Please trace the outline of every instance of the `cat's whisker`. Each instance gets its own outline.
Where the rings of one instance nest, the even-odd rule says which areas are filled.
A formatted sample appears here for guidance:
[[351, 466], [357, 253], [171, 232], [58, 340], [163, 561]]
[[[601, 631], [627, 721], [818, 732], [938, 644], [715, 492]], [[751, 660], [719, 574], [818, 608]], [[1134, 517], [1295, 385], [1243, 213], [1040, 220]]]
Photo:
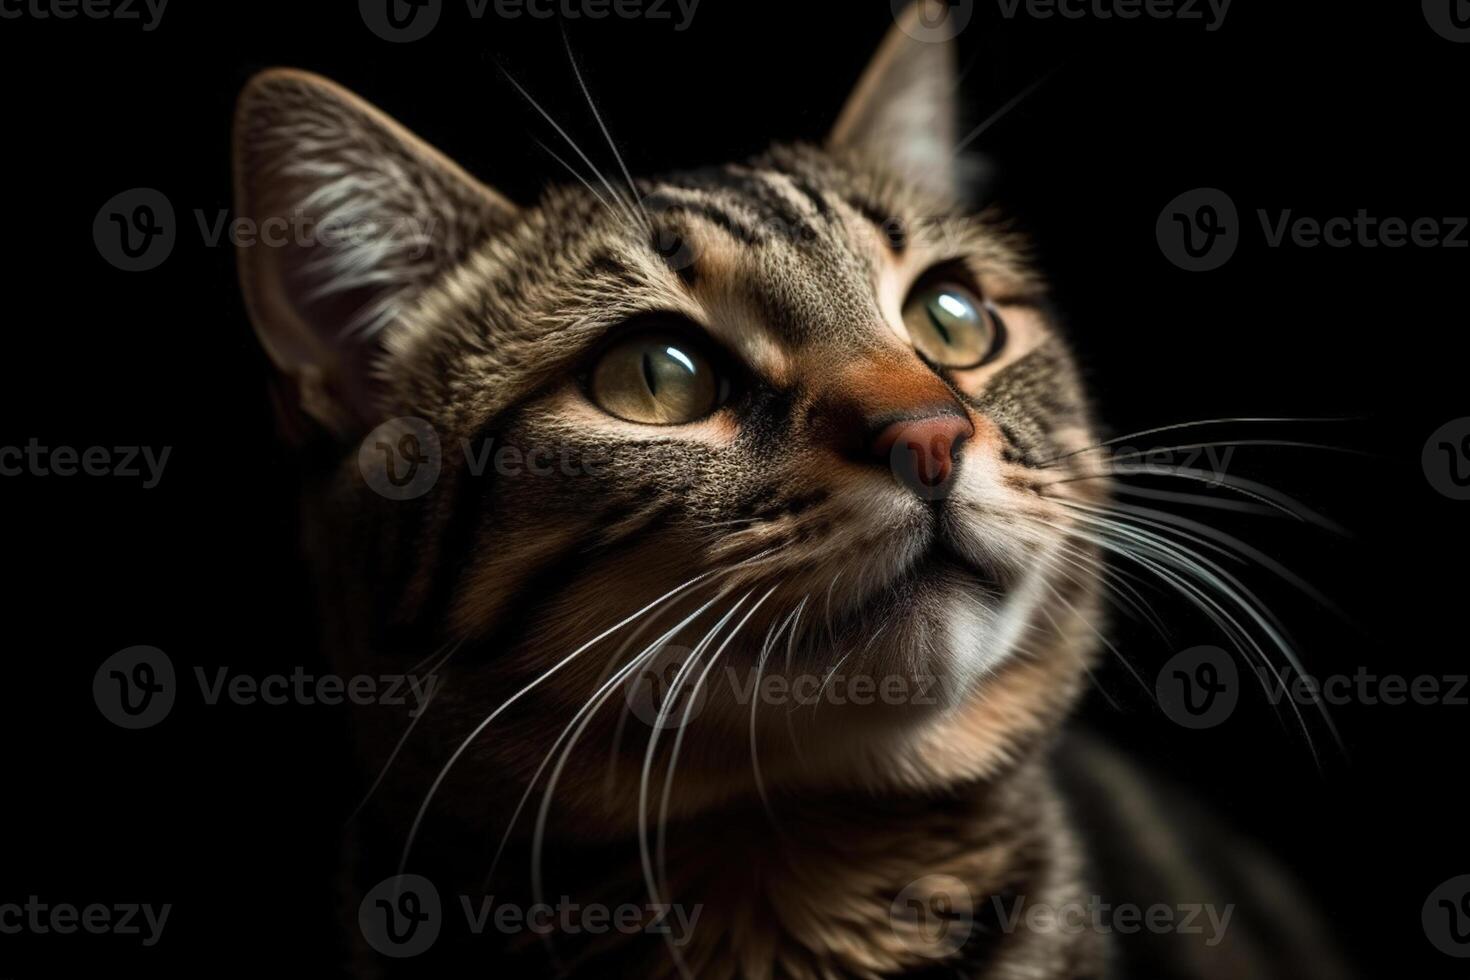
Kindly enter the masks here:
[[677, 765], [686, 731], [708, 676], [744, 626], [779, 586], [772, 586], [747, 611], [709, 658], [694, 685], [692, 693], [686, 700], [683, 714], [677, 726], [666, 769], [660, 801], [655, 849], [657, 879], [664, 895], [672, 895], [667, 872], [667, 819]]
[[952, 155], [957, 156], [971, 143], [1053, 77], [1060, 69], [1056, 68], [1027, 86], [1004, 104], [957, 143], [952, 150]]
[[533, 140], [540, 148], [565, 169], [587, 189], [609, 214], [615, 217], [620, 217], [621, 213], [613, 207], [591, 183], [567, 161], [554, 151], [543, 141], [538, 138]]
[[[620, 714], [609, 746], [608, 763], [604, 780], [604, 793], [611, 794], [613, 781], [616, 775], [616, 760], [620, 752], [629, 714], [625, 711]], [[719, 575], [724, 579], [730, 578], [737, 572], [754, 567], [761, 561], [778, 558], [779, 548], [767, 548], [730, 566], [716, 570], [713, 574]]]
[[[1088, 678], [1091, 685], [1103, 698], [1114, 711], [1119, 710], [1116, 703], [1098, 680], [1094, 672], [1088, 665], [1085, 658], [1078, 652], [1072, 649], [1065, 644], [1066, 633], [1060, 624], [1045, 607], [1041, 605], [1040, 611], [1051, 624], [1054, 632], [1068, 653], [1076, 659]], [[1116, 657], [1136, 677], [1136, 673], [1117, 650], [1108, 645]], [[1055, 598], [1062, 600], [1060, 594], [1048, 582], [1045, 587]], [[1089, 621], [1088, 626], [1097, 632]], [[1072, 607], [1075, 614], [1075, 607]]]
[[478, 737], [506, 710], [597, 643], [687, 589], [710, 576], [713, 572], [704, 572], [677, 586], [583, 644], [511, 696], [482, 720], [466, 737], [451, 755], [432, 782], [411, 824], [400, 859], [397, 873], [402, 875], [418, 832], [435, 795], [453, 767]]
[[618, 201], [625, 216], [634, 220], [638, 220], [627, 200], [622, 197], [599, 169], [568, 134], [532, 96], [502, 67], [502, 74], [531, 105], [546, 120], [598, 179], [614, 200]]
[[1297, 520], [1310, 523], [1342, 536], [1348, 535], [1346, 529], [1285, 494], [1257, 481], [1184, 467], [1116, 467], [1102, 472], [1061, 478], [1040, 484], [1041, 487], [1122, 476], [1145, 476], [1174, 477], [1223, 487], [1253, 499]]
[[1363, 416], [1313, 417], [1225, 417], [1182, 422], [1131, 432], [1057, 455], [1041, 461], [1038, 466], [1045, 467], [1059, 461], [1121, 443], [1148, 436], [1188, 428], [1221, 424], [1269, 424], [1292, 423], [1307, 424], [1361, 421]]
[[614, 157], [626, 180], [630, 194], [635, 202], [647, 228], [652, 229], [652, 223], [644, 206], [634, 181], [594, 102], [578, 66], [565, 30], [565, 25], [563, 21], [562, 26], [562, 35], [569, 62], [581, 90], [596, 121]]
[[804, 596], [800, 604], [792, 610], [778, 628], [768, 634], [757, 663], [751, 694], [749, 729], [749, 743], [753, 780], [764, 809], [774, 828], [779, 832], [780, 828], [766, 788], [759, 760], [757, 729], [757, 714], [761, 699], [761, 685], [768, 658], [782, 634], [795, 620], [809, 596]]
[[1352, 621], [1348, 614], [1321, 592], [1300, 576], [1266, 553], [1234, 536], [1197, 521], [1154, 508], [1115, 503], [1108, 507], [1098, 507], [1075, 501], [1060, 500], [1064, 506], [1079, 507], [1101, 514], [1109, 514], [1123, 518], [1130, 517], [1158, 529], [1184, 534], [1179, 528], [1186, 528], [1198, 535], [1212, 539], [1224, 548], [1232, 549], [1240, 556], [1250, 560], [1272, 572], [1280, 578], [1344, 621]]
[[1146, 623], [1167, 643], [1170, 639], [1168, 631], [1162, 621], [1150, 608], [1142, 595], [1131, 583], [1143, 581], [1126, 569], [1110, 566], [1101, 556], [1085, 551], [1066, 541], [1061, 541], [1056, 560], [1065, 560], [1082, 575], [1094, 578], [1101, 590], [1103, 596]]
[[[441, 689], [442, 684], [434, 687], [412, 715], [409, 723], [385, 761], [373, 782], [347, 818], [345, 823], [350, 824], [358, 817], [376, 792], [420, 720], [427, 711], [430, 705]], [[431, 668], [428, 674], [432, 677], [437, 674], [461, 647], [464, 640], [455, 643]], [[413, 675], [428, 661], [424, 660], [410, 668], [409, 674]]]
[[1280, 516], [1281, 512], [1277, 508], [1257, 505], [1245, 501], [1212, 497], [1205, 494], [1161, 490], [1131, 485], [1120, 481], [1114, 484], [1110, 489], [1115, 494], [1200, 507], [1210, 509], [1263, 516]]
[[[648, 826], [649, 794], [653, 763], [662, 729], [669, 719], [671, 707], [677, 699], [684, 680], [697, 664], [704, 651], [750, 596], [752, 591], [747, 591], [711, 628], [694, 647], [670, 683], [653, 725], [644, 759], [640, 781], [637, 816], [637, 830], [640, 855], [645, 882], [652, 904], [659, 905], [661, 892], [656, 874]], [[676, 946], [670, 943], [670, 951], [682, 976], [692, 978]]]
[[[487, 883], [493, 878], [518, 819], [547, 766], [558, 748], [571, 731], [571, 739], [551, 775], [543, 801], [543, 806], [549, 800], [572, 748], [597, 711], [615, 689], [640, 667], [656, 656], [666, 642], [729, 592], [721, 591], [697, 608], [678, 624], [668, 630], [615, 672], [610, 679], [604, 679], [600, 686], [571, 720], [551, 746], [544, 760], [528, 782], [527, 787], [509, 820], [486, 876]], [[539, 814], [535, 840], [544, 832], [544, 821]], [[540, 873], [535, 870], [539, 848], [533, 846], [533, 878]]]
[[[1298, 674], [1305, 674], [1304, 666], [1283, 633], [1281, 626], [1250, 590], [1216, 563], [1153, 531], [1115, 519], [1078, 514], [1079, 519], [1107, 532], [1098, 540], [1108, 539], [1108, 548], [1152, 567], [1156, 573], [1182, 586], [1207, 606], [1232, 627], [1232, 634], [1238, 634], [1254, 650], [1263, 666], [1271, 671], [1278, 685], [1285, 685], [1279, 671], [1253, 636], [1217, 601], [1196, 585], [1181, 580], [1158, 563], [1163, 562], [1180, 572], [1185, 572], [1229, 601], [1249, 618], [1271, 641]], [[1299, 707], [1293, 699], [1288, 699], [1314, 758], [1320, 764], [1314, 741]], [[1319, 711], [1340, 751], [1345, 751], [1326, 706], [1319, 703]], [[1133, 548], [1121, 549], [1116, 547], [1119, 539], [1133, 543]]]
[[1355, 448], [1292, 440], [1252, 439], [1237, 440], [1222, 440], [1151, 447], [1108, 456], [1109, 460], [1115, 462], [1124, 460], [1145, 458], [1153, 454], [1201, 449], [1249, 447], [1310, 449], [1369, 458], [1381, 458], [1379, 455]]
[[[785, 676], [790, 679], [798, 630], [801, 621], [801, 617], [807, 606], [808, 596], [804, 596], [797, 608], [797, 613], [791, 629], [788, 633], [784, 666]], [[800, 763], [804, 766], [806, 762], [800, 742], [796, 735], [792, 718], [792, 713], [789, 709], [785, 714], [785, 725], [790, 743]]]

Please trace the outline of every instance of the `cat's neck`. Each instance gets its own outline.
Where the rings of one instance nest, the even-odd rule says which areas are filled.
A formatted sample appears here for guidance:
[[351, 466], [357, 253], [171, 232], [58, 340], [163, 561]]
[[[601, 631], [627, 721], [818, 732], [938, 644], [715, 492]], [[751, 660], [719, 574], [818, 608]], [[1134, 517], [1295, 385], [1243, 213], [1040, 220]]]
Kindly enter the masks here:
[[493, 882], [436, 869], [434, 880], [459, 882], [440, 891], [446, 928], [431, 955], [436, 964], [495, 964], [498, 976], [546, 976], [550, 950], [568, 976], [681, 976], [714, 977], [974, 976], [1017, 975], [1041, 967], [1058, 978], [1096, 974], [1101, 952], [1093, 932], [1038, 934], [1016, 926], [1019, 908], [1063, 908], [1084, 901], [1079, 853], [1042, 761], [1032, 759], [994, 780], [959, 785], [937, 794], [842, 795], [729, 807], [660, 830], [651, 823], [646, 837], [575, 846], [545, 841], [540, 892], [530, 886], [530, 848], [516, 847]]

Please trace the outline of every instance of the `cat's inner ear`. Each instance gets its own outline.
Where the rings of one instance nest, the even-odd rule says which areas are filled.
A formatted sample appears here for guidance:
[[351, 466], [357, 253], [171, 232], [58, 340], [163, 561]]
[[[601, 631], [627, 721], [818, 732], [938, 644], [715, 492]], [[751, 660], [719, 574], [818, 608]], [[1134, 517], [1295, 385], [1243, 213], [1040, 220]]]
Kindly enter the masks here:
[[277, 69], [253, 77], [241, 96], [234, 125], [235, 211], [254, 234], [240, 240], [237, 253], [244, 295], [257, 335], [286, 382], [293, 405], [336, 434], [351, 435], [375, 423], [383, 407], [375, 379], [386, 338], [431, 282], [466, 256], [488, 231], [513, 219], [515, 207], [380, 112], [328, 80], [303, 72]]
[[902, 11], [855, 87], [827, 140], [833, 150], [853, 149], [904, 178], [940, 194], [951, 195], [960, 193], [961, 171], [955, 158], [958, 118], [956, 90], [958, 78], [956, 49], [944, 26], [951, 13], [944, 0], [917, 0]]

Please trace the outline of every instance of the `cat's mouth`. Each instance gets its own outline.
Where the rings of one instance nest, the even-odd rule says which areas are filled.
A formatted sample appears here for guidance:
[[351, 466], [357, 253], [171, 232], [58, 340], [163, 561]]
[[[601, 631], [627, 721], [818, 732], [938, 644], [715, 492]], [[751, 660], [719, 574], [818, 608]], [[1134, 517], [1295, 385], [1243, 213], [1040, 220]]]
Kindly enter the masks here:
[[979, 600], [997, 601], [1012, 591], [1021, 579], [1022, 569], [977, 554], [981, 549], [967, 548], [955, 538], [942, 519], [936, 519], [925, 532], [927, 542], [913, 551], [912, 557], [885, 580], [876, 583], [859, 599], [858, 606], [869, 610], [883, 606], [901, 608], [934, 592], [959, 592]]

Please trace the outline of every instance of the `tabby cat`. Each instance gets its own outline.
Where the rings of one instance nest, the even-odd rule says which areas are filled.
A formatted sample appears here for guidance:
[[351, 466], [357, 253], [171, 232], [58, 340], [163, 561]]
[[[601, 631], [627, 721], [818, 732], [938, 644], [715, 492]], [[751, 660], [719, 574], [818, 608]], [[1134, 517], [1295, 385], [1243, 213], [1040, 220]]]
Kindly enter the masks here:
[[[1059, 737], [1098, 646], [1099, 553], [1079, 516], [1106, 496], [1087, 399], [1024, 242], [995, 217], [966, 211], [966, 166], [957, 158], [953, 46], [919, 40], [915, 7], [891, 31], [822, 145], [779, 146], [750, 161], [653, 179], [579, 178], [524, 208], [509, 202], [356, 97], [312, 74], [274, 69], [251, 80], [239, 104], [235, 134], [237, 212], [278, 238], [239, 250], [240, 281], [255, 330], [276, 370], [282, 418], [303, 462], [307, 540], [327, 649], [342, 674], [434, 674], [434, 697], [413, 714], [381, 705], [358, 709], [355, 743], [370, 792], [346, 839], [345, 905], [355, 975], [886, 978], [1310, 977], [1336, 975], [1331, 955], [1272, 870], [1096, 746]], [[1089, 912], [1100, 904], [1195, 908], [1196, 929], [1134, 930]], [[425, 948], [388, 948], [366, 923], [383, 912], [435, 920]]]

